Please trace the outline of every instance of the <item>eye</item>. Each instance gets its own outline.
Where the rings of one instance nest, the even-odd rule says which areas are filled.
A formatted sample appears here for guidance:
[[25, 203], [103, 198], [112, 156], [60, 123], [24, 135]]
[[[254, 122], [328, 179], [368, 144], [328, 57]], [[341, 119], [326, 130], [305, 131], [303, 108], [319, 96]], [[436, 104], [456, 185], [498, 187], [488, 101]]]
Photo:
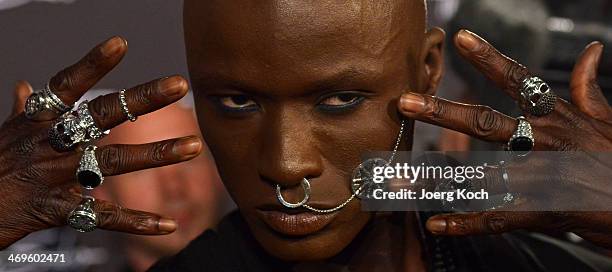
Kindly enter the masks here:
[[324, 110], [333, 111], [345, 110], [350, 109], [360, 104], [365, 98], [364, 96], [358, 93], [352, 92], [348, 92], [344, 93], [337, 93], [327, 97], [321, 100], [318, 105]]
[[258, 109], [259, 105], [250, 97], [246, 95], [229, 95], [227, 96], [217, 96], [215, 100], [222, 109], [228, 111], [237, 111], [241, 112], [246, 111], [253, 111]]

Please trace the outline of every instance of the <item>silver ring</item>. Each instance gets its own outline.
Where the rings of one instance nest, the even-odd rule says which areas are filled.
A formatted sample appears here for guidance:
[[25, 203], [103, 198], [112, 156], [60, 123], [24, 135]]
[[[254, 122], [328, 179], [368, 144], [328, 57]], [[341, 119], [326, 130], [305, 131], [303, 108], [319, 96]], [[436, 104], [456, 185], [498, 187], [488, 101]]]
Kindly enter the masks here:
[[514, 194], [510, 191], [509, 182], [509, 177], [507, 171], [505, 167], [505, 161], [501, 161], [500, 160], [499, 165], [495, 166], [495, 168], [500, 169], [504, 187], [505, 189], [505, 193], [504, 193], [502, 198], [500, 199], [496, 199], [491, 203], [495, 204], [491, 206], [488, 210], [498, 210], [509, 207], [509, 205], [513, 203], [516, 198]]
[[279, 201], [282, 205], [288, 208], [297, 208], [302, 206], [308, 202], [310, 195], [310, 190], [311, 190], [309, 181], [305, 178], [303, 178], [301, 185], [302, 185], [304, 192], [304, 196], [303, 200], [298, 203], [290, 203], [286, 201], [285, 200], [282, 195], [281, 189], [282, 189], [280, 185], [278, 183], [276, 186], [276, 194]]
[[27, 98], [25, 106], [25, 116], [29, 119], [33, 119], [50, 120], [57, 117], [57, 116], [69, 111], [73, 108], [73, 105], [66, 105], [50, 88], [48, 82], [44, 88], [33, 93]]
[[522, 110], [537, 116], [544, 116], [554, 111], [556, 101], [557, 97], [548, 84], [538, 77], [529, 77], [523, 80], [523, 84], [520, 90], [520, 105]]
[[119, 93], [119, 97], [122, 111], [126, 116], [129, 121], [134, 122], [136, 121], [138, 117], [131, 114], [128, 107], [127, 100], [125, 94], [126, 89], [122, 89]]
[[516, 119], [519, 121], [517, 128], [508, 142], [507, 146], [509, 150], [515, 153], [520, 156], [525, 156], [534, 148], [535, 141], [531, 125], [526, 119], [525, 117], [521, 116]]
[[89, 112], [88, 101], [84, 100], [78, 107], [76, 111], [66, 112], [57, 119], [49, 131], [49, 140], [52, 147], [57, 151], [61, 152], [70, 150], [78, 143], [90, 142], [101, 138], [109, 134], [109, 130], [105, 131], [101, 131], [95, 123], [93, 118]]
[[514, 195], [510, 192], [509, 183], [509, 177], [507, 171], [505, 167], [505, 161], [500, 161], [499, 165], [502, 171], [502, 178], [506, 192], [506, 193], [503, 198], [503, 200], [504, 204], [508, 204], [513, 202], [514, 198]]
[[68, 217], [68, 223], [71, 227], [80, 232], [90, 232], [96, 229], [98, 221], [95, 213], [93, 210], [93, 206], [95, 199], [89, 196], [85, 196], [81, 202], [75, 209], [71, 211]]
[[79, 163], [79, 168], [77, 169], [76, 176], [79, 183], [86, 189], [90, 190], [95, 188], [102, 184], [104, 180], [104, 176], [103, 176], [99, 167], [95, 152], [98, 147], [94, 145], [90, 145], [85, 148]]

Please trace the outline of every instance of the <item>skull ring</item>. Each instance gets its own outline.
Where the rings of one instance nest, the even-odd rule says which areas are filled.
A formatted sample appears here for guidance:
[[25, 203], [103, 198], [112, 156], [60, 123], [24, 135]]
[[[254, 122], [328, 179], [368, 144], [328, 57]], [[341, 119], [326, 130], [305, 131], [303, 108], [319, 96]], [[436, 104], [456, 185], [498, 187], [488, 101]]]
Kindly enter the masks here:
[[523, 111], [530, 113], [535, 116], [544, 116], [552, 112], [554, 109], [557, 97], [548, 84], [538, 77], [528, 77], [523, 81], [523, 85], [520, 91], [520, 105]]

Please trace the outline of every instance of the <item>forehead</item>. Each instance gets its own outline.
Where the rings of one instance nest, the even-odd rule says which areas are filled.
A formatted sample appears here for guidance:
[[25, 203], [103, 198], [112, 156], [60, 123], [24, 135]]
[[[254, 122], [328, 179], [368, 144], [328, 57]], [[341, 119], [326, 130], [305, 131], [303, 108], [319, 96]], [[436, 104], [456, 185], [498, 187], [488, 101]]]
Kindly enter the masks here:
[[329, 77], [341, 70], [353, 75], [361, 73], [373, 75], [384, 72], [388, 65], [411, 61], [418, 54], [424, 35], [424, 7], [421, 1], [216, 1], [187, 0], [185, 4], [185, 29], [187, 50], [192, 78], [213, 76], [249, 78], [265, 78], [280, 84], [286, 79], [300, 79]]

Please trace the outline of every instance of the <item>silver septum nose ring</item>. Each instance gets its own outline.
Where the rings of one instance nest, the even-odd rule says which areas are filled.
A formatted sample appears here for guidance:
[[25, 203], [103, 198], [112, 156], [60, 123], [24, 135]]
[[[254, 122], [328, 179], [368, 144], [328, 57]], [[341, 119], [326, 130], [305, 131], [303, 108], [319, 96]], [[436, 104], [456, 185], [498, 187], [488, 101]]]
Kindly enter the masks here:
[[301, 207], [305, 205], [308, 201], [310, 197], [311, 191], [310, 183], [307, 178], [303, 178], [301, 184], [304, 191], [304, 197], [300, 202], [296, 203], [291, 203], [286, 201], [282, 195], [282, 189], [280, 185], [276, 183], [276, 194], [279, 201], [282, 205], [288, 208], [292, 208], [292, 209]]

